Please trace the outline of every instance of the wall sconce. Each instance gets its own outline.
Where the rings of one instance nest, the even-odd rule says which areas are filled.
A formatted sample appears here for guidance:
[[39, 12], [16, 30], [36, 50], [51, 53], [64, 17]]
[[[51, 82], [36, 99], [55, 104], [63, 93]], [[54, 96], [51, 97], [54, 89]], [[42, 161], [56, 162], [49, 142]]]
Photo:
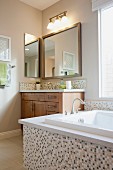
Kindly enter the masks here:
[[49, 21], [50, 21], [47, 27], [47, 29], [52, 30], [62, 29], [62, 28], [70, 26], [69, 25], [69, 20], [66, 15], [67, 13], [67, 11], [65, 11], [55, 16], [50, 18]]

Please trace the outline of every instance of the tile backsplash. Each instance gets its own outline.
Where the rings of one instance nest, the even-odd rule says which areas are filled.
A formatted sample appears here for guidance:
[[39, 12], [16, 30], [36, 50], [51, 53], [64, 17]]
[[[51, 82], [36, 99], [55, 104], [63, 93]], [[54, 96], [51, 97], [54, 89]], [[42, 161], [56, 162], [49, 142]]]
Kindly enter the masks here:
[[[41, 84], [40, 88], [43, 89], [47, 90], [50, 89], [50, 90], [53, 89], [59, 89], [63, 88], [61, 86], [62, 83], [64, 86], [63, 85], [64, 89], [66, 85], [66, 81], [62, 80], [58, 81], [60, 80], [56, 81], [43, 81], [39, 84]], [[72, 89], [86, 89], [86, 80], [84, 79], [80, 80], [73, 80], [71, 81], [72, 87]], [[35, 90], [36, 86], [36, 85], [35, 83], [27, 82], [20, 82], [20, 90]]]
[[94, 100], [86, 100], [85, 109], [86, 110], [106, 110], [113, 111], [113, 101], [108, 101]]
[[[48, 81], [50, 82], [42, 81], [41, 84], [41, 89], [61, 89], [61, 84], [64, 84], [64, 89], [66, 85], [66, 81], [62, 80], [64, 81], [61, 80], [59, 81]], [[86, 80], [84, 79], [80, 80], [73, 80], [71, 81], [72, 87], [72, 89], [86, 89]]]
[[36, 86], [36, 84], [35, 83], [25, 82], [20, 82], [19, 85], [19, 89], [22, 90], [35, 90]]

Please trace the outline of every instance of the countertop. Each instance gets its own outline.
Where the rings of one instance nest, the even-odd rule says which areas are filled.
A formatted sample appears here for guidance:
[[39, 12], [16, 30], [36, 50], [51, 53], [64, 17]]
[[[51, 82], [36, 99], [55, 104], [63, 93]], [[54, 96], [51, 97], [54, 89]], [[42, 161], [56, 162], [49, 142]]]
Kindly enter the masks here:
[[70, 92], [68, 93], [77, 92], [85, 92], [85, 89], [61, 89], [55, 90], [57, 89], [53, 89], [51, 90], [21, 90], [19, 91], [23, 93], [26, 92], [39, 92], [37, 93], [44, 92], [49, 92], [47, 93], [52, 92]]
[[82, 131], [74, 130], [67, 128], [62, 127], [48, 124], [46, 124], [45, 119], [48, 118], [56, 118], [56, 120], [59, 116], [61, 117], [65, 115], [61, 114], [53, 114], [55, 115], [50, 115], [38, 117], [31, 118], [25, 119], [20, 119], [18, 122], [21, 124], [25, 125], [29, 127], [32, 127], [45, 130], [51, 132], [51, 133], [55, 133], [71, 137], [72, 138], [76, 138], [84, 140], [88, 142], [90, 142], [105, 146], [113, 148], [113, 138], [111, 138], [107, 137], [94, 134], [90, 133], [87, 133]]

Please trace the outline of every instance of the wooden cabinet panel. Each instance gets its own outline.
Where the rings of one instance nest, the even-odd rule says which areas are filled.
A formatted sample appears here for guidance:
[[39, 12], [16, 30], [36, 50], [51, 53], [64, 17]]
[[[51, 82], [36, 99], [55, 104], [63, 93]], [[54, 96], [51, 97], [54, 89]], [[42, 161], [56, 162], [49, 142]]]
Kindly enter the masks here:
[[22, 99], [25, 100], [32, 100], [35, 101], [33, 100], [40, 101], [45, 101], [45, 93], [22, 93]]
[[25, 100], [39, 100], [39, 96], [37, 92], [36, 94], [34, 93], [22, 93], [22, 99]]
[[29, 118], [34, 116], [33, 109], [33, 102], [32, 101], [28, 101], [22, 100], [22, 118]]
[[59, 110], [59, 104], [54, 102], [46, 102], [46, 110], [49, 111], [57, 113]]
[[46, 109], [45, 102], [41, 102], [35, 101], [33, 103], [33, 109], [34, 115], [35, 117], [40, 116], [44, 116], [46, 113]]
[[58, 102], [59, 100], [59, 93], [46, 93], [45, 97], [46, 101]]
[[45, 101], [45, 93], [38, 93], [38, 101]]

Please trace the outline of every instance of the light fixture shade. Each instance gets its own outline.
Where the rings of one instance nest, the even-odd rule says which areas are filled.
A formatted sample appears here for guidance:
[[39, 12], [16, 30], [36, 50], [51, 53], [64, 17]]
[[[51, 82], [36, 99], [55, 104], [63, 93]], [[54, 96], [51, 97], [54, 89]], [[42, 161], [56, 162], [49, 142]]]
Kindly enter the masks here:
[[69, 26], [69, 20], [67, 16], [63, 16], [61, 20], [61, 24], [63, 28], [64, 27]]
[[69, 20], [66, 15], [67, 13], [67, 11], [65, 11], [61, 13], [53, 17], [52, 17], [49, 19], [50, 21], [47, 27], [47, 29], [55, 31], [55, 32], [59, 30], [60, 29], [64, 29], [64, 28], [69, 26], [70, 25]]
[[47, 25], [47, 29], [51, 30], [55, 27], [54, 26], [53, 22], [49, 22], [48, 27]]
[[56, 19], [54, 23], [54, 29], [56, 30], [60, 28], [61, 27], [61, 23], [60, 19]]

